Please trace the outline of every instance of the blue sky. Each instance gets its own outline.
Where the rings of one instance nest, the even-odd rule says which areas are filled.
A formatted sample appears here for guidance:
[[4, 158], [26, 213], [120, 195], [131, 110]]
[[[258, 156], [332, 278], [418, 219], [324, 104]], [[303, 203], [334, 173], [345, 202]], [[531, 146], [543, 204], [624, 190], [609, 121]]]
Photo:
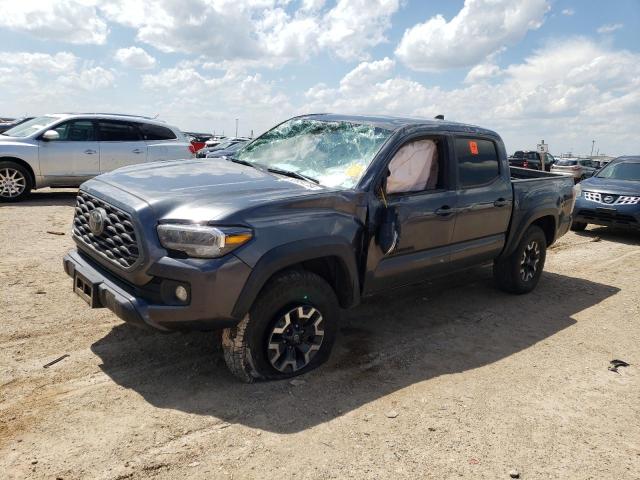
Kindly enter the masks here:
[[240, 134], [259, 133], [291, 115], [319, 111], [392, 114], [430, 117], [442, 113], [449, 119], [484, 125], [501, 133], [509, 150], [532, 148], [543, 137], [554, 152], [588, 153], [594, 138], [597, 150], [609, 154], [640, 153], [640, 142], [636, 129], [640, 115], [640, 0], [595, 1], [535, 0], [161, 0], [157, 1], [93, 0], [0, 0], [0, 115], [40, 114], [55, 111], [113, 111], [158, 116], [182, 129], [233, 133], [236, 118], [240, 118]]

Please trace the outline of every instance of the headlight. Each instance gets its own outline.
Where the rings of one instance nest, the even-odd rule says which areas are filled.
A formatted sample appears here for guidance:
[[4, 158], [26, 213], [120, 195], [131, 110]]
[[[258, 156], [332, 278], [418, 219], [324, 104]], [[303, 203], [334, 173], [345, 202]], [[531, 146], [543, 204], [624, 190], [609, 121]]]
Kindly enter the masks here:
[[160, 224], [157, 228], [159, 239], [162, 246], [168, 249], [184, 252], [190, 257], [203, 258], [213, 258], [222, 256], [252, 239], [252, 232], [248, 229], [229, 227], [215, 227], [193, 224]]

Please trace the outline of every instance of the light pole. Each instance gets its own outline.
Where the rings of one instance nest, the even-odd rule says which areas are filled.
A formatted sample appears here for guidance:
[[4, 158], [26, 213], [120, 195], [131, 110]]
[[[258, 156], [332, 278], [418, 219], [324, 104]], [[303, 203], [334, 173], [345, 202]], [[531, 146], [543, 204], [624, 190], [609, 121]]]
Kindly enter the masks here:
[[589, 156], [593, 157], [593, 152], [595, 144], [595, 140], [592, 140], [592, 144], [591, 155]]
[[235, 137], [238, 137], [238, 124], [239, 120], [237, 117], [235, 120], [236, 129], [235, 127]]

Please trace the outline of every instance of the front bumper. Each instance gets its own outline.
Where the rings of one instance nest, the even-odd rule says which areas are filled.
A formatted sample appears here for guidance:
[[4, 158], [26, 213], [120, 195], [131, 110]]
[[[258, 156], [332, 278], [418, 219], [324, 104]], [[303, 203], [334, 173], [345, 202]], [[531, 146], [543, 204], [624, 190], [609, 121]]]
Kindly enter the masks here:
[[584, 223], [605, 226], [610, 226], [640, 230], [640, 205], [608, 205], [588, 200], [581, 196], [577, 199], [574, 211], [574, 221]]
[[[107, 271], [87, 255], [76, 250], [72, 250], [63, 258], [63, 265], [66, 273], [75, 280], [77, 274], [90, 283], [94, 293], [93, 308], [107, 308], [124, 321], [135, 325], [167, 331], [178, 330], [218, 329], [233, 326], [241, 320], [233, 317], [232, 311], [251, 270], [246, 264], [233, 255], [211, 260], [178, 259], [163, 257], [151, 265], [147, 271], [155, 280], [147, 285], [137, 286], [126, 282]], [[179, 305], [169, 301], [163, 301], [162, 286], [163, 282], [179, 282], [190, 285], [190, 296], [187, 304]]]

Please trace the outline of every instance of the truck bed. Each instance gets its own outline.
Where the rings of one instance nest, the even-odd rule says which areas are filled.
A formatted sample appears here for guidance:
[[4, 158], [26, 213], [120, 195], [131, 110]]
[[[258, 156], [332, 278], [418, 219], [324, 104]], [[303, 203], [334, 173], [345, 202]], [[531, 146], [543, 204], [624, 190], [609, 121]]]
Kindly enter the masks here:
[[540, 216], [555, 217], [557, 222], [554, 226], [556, 233], [556, 238], [567, 232], [571, 222], [571, 216], [575, 198], [573, 178], [567, 176], [538, 170], [525, 169], [516, 167], [510, 167], [510, 174], [512, 182], [514, 204], [509, 232], [509, 243], [511, 247], [519, 238], [512, 236], [514, 232], [524, 232], [526, 225], [530, 220], [534, 211]]
[[567, 177], [562, 175], [539, 170], [528, 169], [517, 167], [510, 167], [510, 174], [512, 181], [516, 182], [532, 180], [538, 180], [544, 178], [565, 178]]

